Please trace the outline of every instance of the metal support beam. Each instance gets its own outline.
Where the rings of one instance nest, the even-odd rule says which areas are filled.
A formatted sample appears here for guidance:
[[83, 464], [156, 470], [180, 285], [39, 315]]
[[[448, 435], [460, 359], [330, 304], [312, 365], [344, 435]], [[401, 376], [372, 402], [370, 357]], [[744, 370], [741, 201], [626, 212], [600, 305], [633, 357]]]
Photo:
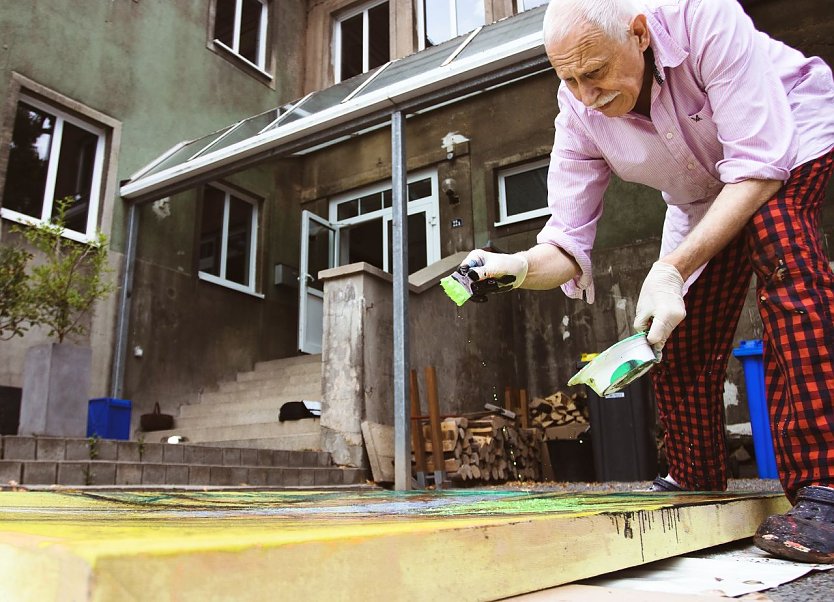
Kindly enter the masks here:
[[391, 116], [392, 168], [392, 214], [393, 236], [393, 328], [394, 422], [395, 430], [394, 453], [395, 489], [399, 491], [411, 489], [410, 411], [409, 381], [408, 302], [407, 182], [405, 143], [405, 117], [401, 111], [395, 111]]
[[129, 203], [127, 217], [127, 238], [124, 259], [124, 267], [119, 294], [119, 303], [116, 330], [116, 339], [111, 378], [111, 397], [116, 398], [121, 398], [124, 385], [124, 376], [127, 351], [130, 309], [137, 244], [138, 240], [139, 208], [135, 203]]

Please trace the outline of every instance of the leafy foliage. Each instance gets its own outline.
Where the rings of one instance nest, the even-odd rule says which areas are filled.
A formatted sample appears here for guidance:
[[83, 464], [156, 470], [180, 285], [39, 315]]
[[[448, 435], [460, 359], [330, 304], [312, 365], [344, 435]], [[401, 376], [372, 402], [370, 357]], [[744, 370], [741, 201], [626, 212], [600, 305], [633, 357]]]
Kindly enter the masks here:
[[22, 336], [31, 324], [29, 319], [32, 303], [30, 290], [26, 272], [26, 266], [32, 255], [21, 248], [3, 245], [0, 249], [0, 340], [8, 340], [16, 336]]
[[66, 213], [72, 202], [72, 196], [55, 202], [55, 216], [52, 223], [36, 223], [27, 228], [16, 228], [42, 256], [33, 263], [28, 275], [28, 286], [30, 303], [27, 309], [26, 320], [32, 325], [41, 325], [48, 328], [48, 336], [54, 336], [60, 344], [68, 335], [83, 335], [87, 332], [83, 320], [96, 301], [109, 295], [114, 288], [108, 279], [110, 272], [107, 262], [108, 253], [106, 237], [101, 232], [93, 243], [79, 243], [63, 236]]

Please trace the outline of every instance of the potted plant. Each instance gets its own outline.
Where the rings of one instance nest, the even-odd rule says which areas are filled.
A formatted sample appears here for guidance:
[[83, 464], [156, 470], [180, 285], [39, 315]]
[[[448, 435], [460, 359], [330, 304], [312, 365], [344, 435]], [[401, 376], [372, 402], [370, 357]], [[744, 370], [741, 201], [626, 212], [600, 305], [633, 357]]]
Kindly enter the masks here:
[[108, 296], [114, 288], [109, 279], [107, 240], [101, 232], [93, 242], [76, 242], [64, 236], [66, 212], [73, 202], [72, 196], [55, 202], [56, 213], [51, 223], [35, 222], [13, 229], [22, 235], [35, 252], [16, 250], [30, 264], [22, 279], [18, 268], [8, 280], [17, 286], [17, 304], [3, 309], [8, 315], [1, 324], [10, 337], [23, 333], [27, 327], [39, 325], [53, 341], [32, 346], [26, 352], [18, 434], [84, 437], [86, 432], [92, 351], [83, 341], [88, 329], [86, 319], [96, 302]]

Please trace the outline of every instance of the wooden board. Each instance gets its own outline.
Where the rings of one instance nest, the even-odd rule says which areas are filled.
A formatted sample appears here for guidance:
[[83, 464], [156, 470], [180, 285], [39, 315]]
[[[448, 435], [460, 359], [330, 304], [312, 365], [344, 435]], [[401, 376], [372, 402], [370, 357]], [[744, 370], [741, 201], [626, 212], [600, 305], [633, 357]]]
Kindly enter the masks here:
[[0, 492], [0, 599], [98, 601], [121, 600], [228, 600], [245, 601], [330, 599], [367, 601], [456, 599], [489, 600], [535, 591], [750, 536], [764, 517], [788, 508], [784, 497], [771, 494], [567, 494], [555, 492], [493, 489], [437, 492], [343, 491], [100, 491]]
[[361, 424], [362, 432], [374, 482], [379, 483], [393, 483], [395, 479], [394, 462], [394, 427], [366, 421]]

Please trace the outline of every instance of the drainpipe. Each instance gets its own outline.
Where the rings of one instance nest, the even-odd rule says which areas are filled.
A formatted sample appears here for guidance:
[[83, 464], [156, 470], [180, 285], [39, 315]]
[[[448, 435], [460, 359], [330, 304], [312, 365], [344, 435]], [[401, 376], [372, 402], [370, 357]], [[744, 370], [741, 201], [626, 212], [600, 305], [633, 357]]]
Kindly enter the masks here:
[[405, 119], [401, 111], [397, 110], [391, 116], [392, 172], [393, 275], [393, 340], [394, 420], [395, 431], [394, 452], [395, 490], [402, 491], [411, 489], [410, 410], [409, 386], [408, 301], [407, 198], [406, 154], [405, 149]]
[[130, 202], [128, 206], [127, 223], [127, 237], [125, 253], [125, 264], [120, 289], [116, 333], [116, 338], [111, 378], [111, 398], [121, 398], [124, 386], [124, 376], [127, 351], [130, 306], [138, 235], [139, 213], [136, 203]]

